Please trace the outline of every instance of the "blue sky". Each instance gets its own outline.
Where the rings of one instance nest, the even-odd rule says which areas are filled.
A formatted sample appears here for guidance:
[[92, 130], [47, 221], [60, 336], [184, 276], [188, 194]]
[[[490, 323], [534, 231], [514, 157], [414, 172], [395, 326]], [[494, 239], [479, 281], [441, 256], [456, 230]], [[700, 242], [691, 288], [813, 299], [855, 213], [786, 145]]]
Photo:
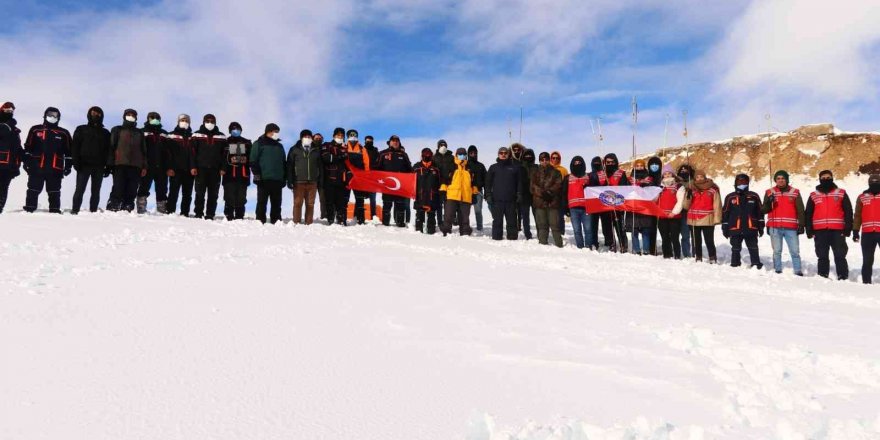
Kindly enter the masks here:
[[433, 145], [442, 137], [455, 146], [475, 144], [490, 152], [509, 142], [508, 129], [518, 138], [520, 104], [524, 107], [523, 143], [538, 150], [560, 149], [567, 157], [600, 153], [588, 121], [601, 116], [606, 133], [603, 151], [630, 152], [630, 98], [636, 94], [641, 108], [637, 148], [647, 152], [663, 145], [667, 114], [670, 120], [669, 144], [681, 144], [681, 110], [689, 110], [691, 140], [711, 140], [760, 131], [769, 112], [774, 127], [786, 131], [802, 124], [829, 121], [851, 131], [877, 130], [877, 64], [880, 12], [861, 0], [841, 0], [832, 8], [792, 0], [760, 1], [558, 0], [324, 0], [320, 2], [261, 1], [258, 5], [227, 0], [117, 1], [18, 1], [4, 7], [9, 25], [0, 31], [0, 43], [14, 77], [5, 77], [0, 99], [15, 101], [22, 126], [36, 123], [46, 105], [60, 106], [69, 129], [83, 121], [87, 107], [101, 104], [113, 125], [126, 107], [161, 112], [170, 126], [176, 113], [189, 112], [195, 120], [208, 111], [217, 115], [222, 128], [234, 119], [244, 123], [246, 135], [256, 137], [267, 122], [279, 122], [284, 139], [292, 142], [302, 127], [328, 133], [336, 126], [353, 127], [384, 141], [392, 132], [400, 135], [410, 151]]

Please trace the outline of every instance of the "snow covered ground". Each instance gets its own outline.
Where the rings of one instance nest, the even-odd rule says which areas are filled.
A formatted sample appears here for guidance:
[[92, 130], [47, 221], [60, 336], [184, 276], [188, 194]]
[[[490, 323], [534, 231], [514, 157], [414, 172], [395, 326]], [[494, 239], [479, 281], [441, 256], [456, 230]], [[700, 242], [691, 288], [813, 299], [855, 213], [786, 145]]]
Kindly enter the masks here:
[[[544, 247], [534, 242], [493, 242], [486, 237], [424, 236], [412, 231], [369, 225], [359, 227], [271, 225], [130, 214], [32, 215], [16, 212], [1, 214], [0, 273], [0, 439], [465, 439], [469, 440], [630, 439], [880, 439], [880, 289], [855, 282], [861, 259], [857, 246], [850, 245], [851, 282], [830, 281], [816, 277], [812, 243], [801, 239], [808, 277], [794, 277], [788, 262], [785, 274], [680, 261]], [[25, 191], [22, 177], [13, 184], [9, 209], [18, 208]], [[729, 261], [729, 245], [719, 244], [720, 260]], [[760, 242], [765, 263], [769, 262], [769, 241]]]

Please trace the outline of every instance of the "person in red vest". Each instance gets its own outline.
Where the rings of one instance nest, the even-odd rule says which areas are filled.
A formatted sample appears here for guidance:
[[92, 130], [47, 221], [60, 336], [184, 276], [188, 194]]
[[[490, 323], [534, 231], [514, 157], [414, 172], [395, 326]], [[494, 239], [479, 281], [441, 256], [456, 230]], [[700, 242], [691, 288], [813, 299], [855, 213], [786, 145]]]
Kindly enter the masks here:
[[710, 264], [717, 264], [716, 248], [714, 240], [715, 226], [721, 223], [721, 200], [718, 186], [701, 171], [695, 171], [694, 178], [686, 191], [685, 207], [688, 211], [687, 216], [687, 223], [692, 232], [695, 261], [702, 261], [702, 243], [705, 239]]
[[783, 240], [785, 241], [791, 256], [793, 269], [797, 276], [803, 276], [799, 247], [799, 235], [804, 233], [804, 205], [799, 190], [789, 185], [789, 174], [783, 170], [779, 170], [774, 175], [775, 186], [766, 191], [762, 208], [762, 212], [767, 214], [767, 231], [770, 237], [773, 251], [773, 265], [776, 273], [782, 273], [782, 264], [781, 259]]
[[843, 280], [848, 279], [849, 271], [846, 256], [848, 249], [845, 239], [851, 234], [853, 226], [853, 212], [851, 202], [846, 192], [835, 184], [831, 170], [824, 170], [819, 173], [820, 183], [811, 194], [805, 210], [805, 227], [808, 240], [815, 237], [815, 249], [818, 260], [818, 275], [828, 278], [830, 272], [829, 249], [833, 252], [838, 279]]
[[863, 258], [863, 264], [861, 273], [863, 284], [872, 284], [872, 273], [875, 251], [880, 244], [880, 174], [873, 174], [869, 177], [868, 188], [857, 199], [853, 224], [853, 242], [861, 242]]
[[[649, 255], [652, 247], [651, 240], [651, 231], [655, 218], [652, 216], [630, 212], [626, 212], [624, 216], [624, 229], [631, 234], [632, 252], [637, 255]], [[655, 182], [647, 169], [645, 160], [638, 159], [633, 162], [633, 169], [631, 177], [631, 183], [633, 186], [644, 187], [653, 186]]]
[[671, 167], [667, 165], [663, 169], [660, 183], [662, 188], [658, 201], [659, 208], [667, 215], [658, 219], [658, 227], [662, 242], [662, 250], [663, 258], [667, 259], [673, 257], [677, 260], [682, 258], [682, 251], [680, 239], [682, 210], [685, 197], [685, 188], [676, 177]]
[[574, 231], [575, 243], [578, 249], [586, 248], [593, 250], [594, 245], [598, 248], [597, 243], [593, 243], [592, 224], [592, 219], [590, 214], [586, 212], [586, 201], [584, 188], [590, 184], [590, 176], [586, 171], [586, 164], [584, 160], [581, 156], [575, 156], [570, 163], [570, 174], [564, 178], [563, 190], [565, 194], [564, 200], [567, 200], [566, 214], [570, 217], [572, 225]]
[[[603, 220], [603, 235], [605, 235], [605, 240], [606, 246], [610, 246], [610, 251], [624, 253], [628, 252], [628, 239], [624, 229], [624, 215], [622, 212], [612, 211], [601, 214], [611, 219], [613, 227], [613, 232], [605, 231]], [[619, 168], [619, 161], [615, 153], [609, 153], [603, 157], [603, 169], [601, 173], [598, 173], [598, 186], [629, 186], [630, 182], [625, 171]], [[614, 237], [616, 233], [617, 240], [615, 243]]]

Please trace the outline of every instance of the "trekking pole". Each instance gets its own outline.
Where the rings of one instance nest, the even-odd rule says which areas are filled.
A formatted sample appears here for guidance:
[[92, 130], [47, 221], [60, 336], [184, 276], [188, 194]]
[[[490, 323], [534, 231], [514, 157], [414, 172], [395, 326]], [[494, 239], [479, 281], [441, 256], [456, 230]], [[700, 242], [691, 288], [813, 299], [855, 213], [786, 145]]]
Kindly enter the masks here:
[[[686, 162], [691, 169], [694, 167], [690, 164], [689, 155], [689, 134], [687, 124], [688, 111], [683, 109], [684, 128], [683, 135], [685, 139], [686, 157]], [[695, 262], [697, 258], [695, 246], [695, 226], [690, 224], [691, 234], [691, 249]], [[693, 193], [691, 183], [693, 178], [692, 173], [688, 173], [687, 190], [691, 192], [691, 204], [693, 200]]]
[[[616, 210], [612, 209], [611, 213], [612, 221], [611, 229], [612, 229], [611, 237], [612, 247], [617, 248], [616, 225], [617, 223]], [[601, 124], [601, 116], [597, 118], [598, 136], [599, 146], [600, 150], [604, 150], [604, 137]], [[603, 155], [602, 157], [602, 169], [606, 179], [606, 187], [610, 182], [610, 177], [608, 174], [607, 169]], [[604, 224], [604, 219], [601, 219], [602, 223]]]
[[773, 176], [772, 159], [772, 142], [770, 134], [771, 126], [771, 116], [769, 113], [765, 115], [765, 119], [767, 124], [767, 132], [768, 154], [768, 164], [769, 172], [768, 176]]

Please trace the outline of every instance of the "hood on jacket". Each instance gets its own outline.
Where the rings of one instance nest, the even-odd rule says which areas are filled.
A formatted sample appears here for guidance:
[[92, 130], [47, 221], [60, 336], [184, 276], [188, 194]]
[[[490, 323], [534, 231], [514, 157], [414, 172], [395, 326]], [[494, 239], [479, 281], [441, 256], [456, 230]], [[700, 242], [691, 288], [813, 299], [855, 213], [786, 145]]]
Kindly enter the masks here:
[[[523, 162], [528, 164], [533, 165], [536, 163], [536, 159], [534, 151], [531, 149], [527, 149], [523, 152], [522, 156], [522, 160]], [[512, 153], [511, 156], [512, 158]]]
[[470, 145], [467, 150], [467, 152], [469, 159], [476, 161], [478, 161], [478, 150], [476, 146], [474, 145]]
[[[603, 160], [603, 164], [605, 168], [605, 172], [610, 175], [617, 171], [619, 168], [619, 161], [617, 156], [613, 153], [609, 153], [604, 156]], [[614, 165], [609, 167], [606, 163], [609, 159], [613, 159]]]
[[[91, 125], [103, 126], [104, 113], [101, 107], [97, 106], [93, 106], [88, 110], [87, 115], [87, 122]], [[98, 117], [93, 117], [92, 114], [94, 112], [99, 113]]]
[[[657, 156], [653, 156], [647, 161], [647, 165], [646, 167], [650, 176], [652, 176], [656, 182], [659, 182], [662, 174], [663, 167], [663, 163], [661, 159]], [[652, 164], [657, 166], [657, 171], [652, 171], [651, 168]]]
[[[514, 160], [519, 161], [523, 160], [523, 155], [527, 150], [523, 144], [517, 142], [510, 145], [511, 156]], [[519, 152], [517, 155], [517, 150]]]
[[55, 107], [48, 107], [44, 112], [43, 119], [45, 124], [49, 124], [46, 121], [46, 117], [48, 114], [53, 112], [58, 114], [58, 123], [60, 123], [61, 119], [61, 113], [59, 109]]
[[[690, 164], [684, 163], [678, 167], [676, 174], [681, 180], [685, 182], [692, 181], [695, 176], [695, 170]], [[687, 172], [687, 176], [685, 176], [684, 172]]]
[[591, 170], [592, 172], [596, 172], [601, 171], [603, 167], [602, 166], [603, 162], [602, 161], [602, 157], [598, 156], [594, 156], [596, 157], [592, 158], [590, 166], [591, 166]]
[[586, 164], [584, 160], [581, 156], [574, 156], [570, 163], [570, 170], [571, 174], [577, 177], [582, 177], [586, 175]]

